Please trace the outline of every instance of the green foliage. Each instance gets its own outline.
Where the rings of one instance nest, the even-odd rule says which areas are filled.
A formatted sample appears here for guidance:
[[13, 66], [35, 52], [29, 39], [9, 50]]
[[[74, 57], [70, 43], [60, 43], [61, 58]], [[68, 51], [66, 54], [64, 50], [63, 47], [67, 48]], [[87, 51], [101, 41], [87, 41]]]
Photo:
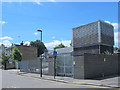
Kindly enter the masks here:
[[64, 48], [68, 46], [66, 46], [61, 43], [62, 44], [58, 44], [60, 45], [54, 47], [54, 49]]
[[107, 55], [112, 55], [112, 52], [111, 54], [108, 50], [103, 53]]
[[23, 45], [26, 46], [30, 46], [27, 44]]
[[1, 61], [0, 62], [3, 66], [4, 64], [4, 62], [9, 60], [10, 56], [5, 56], [5, 54], [1, 54], [3, 55], [0, 57]]
[[22, 59], [22, 54], [17, 47], [14, 47], [14, 49], [12, 53], [12, 56], [13, 60], [17, 61], [21, 61]]
[[70, 46], [72, 46], [72, 42], [71, 40]]
[[37, 60], [40, 60], [40, 57], [37, 57]]
[[44, 44], [44, 43], [39, 40], [35, 40], [37, 41], [31, 41], [30, 44], [31, 46], [36, 47], [37, 47], [38, 51], [37, 49], [37, 57], [38, 57], [46, 51], [47, 49]]
[[118, 48], [118, 52], [120, 52], [120, 48]]
[[118, 47], [114, 47], [114, 51], [117, 51], [118, 53], [119, 48]]

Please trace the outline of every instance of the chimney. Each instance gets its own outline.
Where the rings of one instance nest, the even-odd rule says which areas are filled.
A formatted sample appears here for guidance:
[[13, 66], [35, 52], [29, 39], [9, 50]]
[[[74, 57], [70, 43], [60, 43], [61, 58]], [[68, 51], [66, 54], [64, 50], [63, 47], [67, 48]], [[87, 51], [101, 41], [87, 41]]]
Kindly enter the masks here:
[[23, 41], [22, 42], [20, 45], [24, 46], [22, 45], [24, 44]]

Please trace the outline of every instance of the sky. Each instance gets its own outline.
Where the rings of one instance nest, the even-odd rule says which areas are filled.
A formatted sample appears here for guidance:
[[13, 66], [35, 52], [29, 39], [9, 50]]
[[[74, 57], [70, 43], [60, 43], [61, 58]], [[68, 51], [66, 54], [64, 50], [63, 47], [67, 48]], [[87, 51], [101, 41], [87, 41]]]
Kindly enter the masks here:
[[0, 37], [0, 40], [2, 40], [2, 42], [0, 42], [0, 44], [2, 43], [6, 45], [7, 47], [11, 45], [13, 43], [17, 44], [23, 41], [26, 45], [26, 42], [28, 45], [30, 41], [34, 41], [38, 39], [40, 39], [40, 32], [37, 32], [39, 29], [43, 31], [43, 41], [48, 49], [51, 49], [57, 45], [61, 43], [62, 43], [67, 46], [69, 46], [72, 39], [72, 28], [85, 24], [96, 21], [99, 19], [111, 24], [114, 26], [115, 44], [115, 46], [118, 46], [118, 3], [116, 2], [3, 2], [2, 5], [2, 21], [0, 21], [2, 24], [2, 37]]

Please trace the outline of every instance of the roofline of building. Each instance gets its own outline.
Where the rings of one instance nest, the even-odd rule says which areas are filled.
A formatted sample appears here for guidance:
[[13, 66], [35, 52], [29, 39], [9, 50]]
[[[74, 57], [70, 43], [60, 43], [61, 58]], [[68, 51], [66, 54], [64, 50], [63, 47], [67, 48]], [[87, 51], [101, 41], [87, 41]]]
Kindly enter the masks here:
[[102, 22], [109, 25], [113, 27], [113, 25], [108, 23], [101, 20], [99, 20], [86, 24], [76, 27], [72, 28], [72, 30], [77, 29], [81, 27], [86, 26], [90, 24], [92, 24], [98, 22]]

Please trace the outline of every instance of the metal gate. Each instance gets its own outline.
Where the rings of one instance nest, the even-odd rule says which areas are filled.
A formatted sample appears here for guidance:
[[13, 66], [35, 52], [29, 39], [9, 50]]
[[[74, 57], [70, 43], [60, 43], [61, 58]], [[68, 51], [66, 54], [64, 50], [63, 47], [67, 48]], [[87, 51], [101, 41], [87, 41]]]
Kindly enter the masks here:
[[62, 76], [60, 75], [65, 76], [73, 76], [74, 73], [73, 69], [74, 71], [73, 60], [73, 56], [70, 55], [72, 54], [60, 54], [57, 56], [56, 63], [56, 75], [58, 75]]

